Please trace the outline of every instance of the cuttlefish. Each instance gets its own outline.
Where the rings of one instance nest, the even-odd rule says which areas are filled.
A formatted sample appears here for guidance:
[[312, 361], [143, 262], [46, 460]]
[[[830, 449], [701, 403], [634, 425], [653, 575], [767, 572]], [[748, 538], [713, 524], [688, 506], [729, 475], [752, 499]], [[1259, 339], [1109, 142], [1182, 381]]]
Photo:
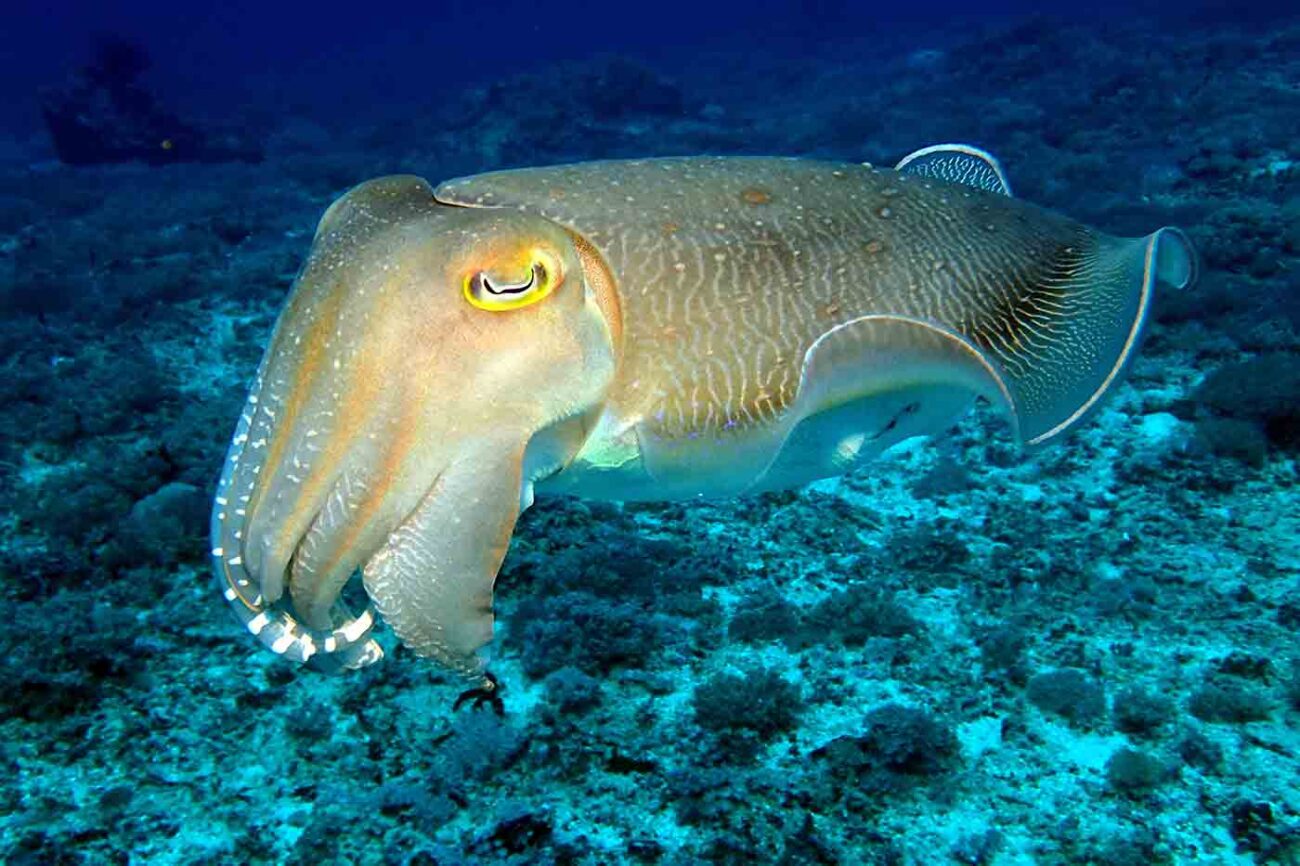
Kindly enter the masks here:
[[[212, 523], [212, 550], [222, 592], [246, 628], [276, 654], [329, 671], [359, 668], [383, 657], [374, 633], [378, 614], [412, 652], [481, 682], [493, 628], [493, 586], [518, 518], [540, 492], [620, 500], [729, 496], [792, 487], [847, 472], [902, 439], [942, 432], [979, 400], [1001, 409], [1022, 441], [1036, 445], [1058, 437], [1094, 410], [1134, 354], [1156, 283], [1186, 287], [1195, 277], [1195, 256], [1184, 234], [1169, 227], [1136, 239], [1116, 238], [1012, 197], [999, 162], [971, 146], [942, 145], [915, 152], [893, 168], [784, 158], [712, 157], [609, 161], [481, 174], [432, 186], [417, 176], [388, 176], [357, 185], [327, 208], [255, 377], [220, 479]], [[344, 600], [344, 587], [359, 571], [368, 601], [361, 608]]]

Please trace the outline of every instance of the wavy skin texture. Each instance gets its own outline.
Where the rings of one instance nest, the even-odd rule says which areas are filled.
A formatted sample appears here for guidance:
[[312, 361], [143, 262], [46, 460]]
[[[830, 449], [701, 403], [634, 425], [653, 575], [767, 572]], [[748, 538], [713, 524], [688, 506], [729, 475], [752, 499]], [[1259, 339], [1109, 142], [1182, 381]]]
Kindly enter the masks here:
[[[330, 669], [360, 666], [378, 658], [370, 610], [356, 616], [338, 602], [343, 585], [359, 570], [377, 610], [411, 649], [461, 673], [477, 677], [492, 629], [492, 587], [519, 512], [531, 503], [533, 488], [616, 498], [674, 498], [786, 487], [843, 471], [900, 439], [942, 431], [980, 395], [1003, 407], [1024, 441], [1046, 442], [1078, 424], [1117, 380], [1137, 345], [1155, 283], [1190, 284], [1196, 259], [1181, 233], [1167, 228], [1139, 240], [1115, 238], [1013, 198], [997, 161], [970, 147], [942, 146], [923, 150], [894, 169], [770, 158], [683, 158], [593, 163], [487, 174], [445, 183], [435, 191], [416, 177], [385, 178], [362, 185], [330, 206], [271, 343], [238, 426], [214, 512], [213, 539], [223, 590], [246, 626], [274, 651]], [[557, 287], [539, 302], [496, 311], [477, 308], [462, 296], [472, 274], [489, 274], [491, 285], [526, 286], [539, 258]]]
[[[1116, 380], [1138, 339], [1156, 278], [1184, 286], [1192, 277], [1176, 264], [1192, 256], [1181, 234], [1167, 229], [1142, 239], [1115, 239], [1063, 216], [1009, 197], [1001, 169], [954, 146], [950, 158], [974, 160], [970, 174], [990, 189], [871, 166], [758, 157], [700, 157], [590, 163], [485, 174], [444, 183], [435, 190], [440, 200], [468, 206], [518, 208], [553, 220], [588, 239], [607, 261], [620, 291], [626, 330], [623, 367], [609, 397], [608, 437], [590, 446], [602, 462], [630, 464], [633, 446], [610, 444], [634, 431], [641, 462], [628, 478], [598, 488], [575, 478], [557, 488], [620, 497], [649, 498], [740, 493], [755, 484], [754, 466], [770, 465], [800, 413], [808, 355], [825, 332], [868, 315], [917, 321], [976, 349], [991, 377], [977, 392], [998, 396], [1024, 441], [1044, 442], [1074, 425]], [[865, 370], [858, 383], [863, 394], [880, 391], [889, 379]], [[1164, 271], [1148, 267], [1150, 249], [1166, 247]], [[920, 166], [950, 168], [929, 148]]]

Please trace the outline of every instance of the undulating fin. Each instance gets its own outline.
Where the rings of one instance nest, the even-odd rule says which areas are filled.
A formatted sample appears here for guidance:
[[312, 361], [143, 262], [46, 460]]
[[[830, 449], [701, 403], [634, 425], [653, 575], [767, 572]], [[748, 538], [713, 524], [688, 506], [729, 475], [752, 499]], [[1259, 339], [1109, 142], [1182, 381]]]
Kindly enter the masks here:
[[777, 459], [760, 480], [756, 489], [777, 489], [843, 473], [860, 460], [866, 459], [905, 439], [944, 430], [969, 409], [977, 395], [985, 397], [1008, 412], [1012, 409], [1010, 397], [997, 369], [977, 346], [958, 334], [929, 322], [898, 315], [868, 315], [844, 323], [827, 331], [807, 350], [792, 416], [795, 420]]
[[1173, 227], [1165, 227], [1158, 230], [1147, 239], [1151, 245], [1153, 258], [1153, 267], [1156, 281], [1178, 289], [1188, 288], [1195, 285], [1199, 275], [1199, 264], [1194, 247], [1183, 231]]
[[998, 160], [984, 150], [965, 144], [941, 144], [920, 149], [908, 155], [895, 166], [895, 170], [904, 174], [928, 177], [950, 182], [963, 184], [990, 192], [1010, 196], [1012, 192], [1006, 176]]
[[1061, 248], [1053, 261], [1044, 262], [1035, 284], [1021, 294], [1015, 308], [1000, 311], [996, 316], [968, 323], [966, 330], [1001, 371], [1014, 411], [1021, 438], [1030, 445], [1044, 442], [1068, 430], [1088, 414], [1119, 377], [1138, 344], [1156, 281], [1180, 288], [1190, 285], [1196, 278], [1196, 259], [1187, 237], [1178, 229], [1164, 228], [1144, 238], [1117, 238], [1090, 232], [1080, 242]]

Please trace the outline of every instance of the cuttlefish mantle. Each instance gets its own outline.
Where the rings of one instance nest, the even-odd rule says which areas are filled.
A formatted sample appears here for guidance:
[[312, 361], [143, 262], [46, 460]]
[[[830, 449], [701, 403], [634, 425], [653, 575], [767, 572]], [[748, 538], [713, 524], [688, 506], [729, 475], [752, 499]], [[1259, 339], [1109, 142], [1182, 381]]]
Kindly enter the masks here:
[[[431, 186], [415, 176], [385, 177], [357, 186], [328, 208], [257, 372], [221, 477], [212, 520], [213, 555], [223, 594], [247, 629], [277, 654], [330, 671], [366, 666], [383, 656], [373, 635], [377, 613], [411, 650], [465, 676], [481, 678], [493, 629], [492, 589], [517, 519], [538, 491], [617, 499], [671, 499], [787, 488], [847, 471], [905, 438], [941, 432], [981, 397], [997, 405], [1025, 443], [1045, 443], [1077, 425], [1113, 387], [1136, 349], [1155, 285], [1188, 286], [1195, 278], [1195, 257], [1183, 233], [1166, 227], [1140, 239], [1115, 238], [1014, 198], [997, 160], [970, 146], [944, 145], [917, 151], [891, 170], [796, 159], [732, 157], [614, 161], [491, 173]], [[358, 572], [370, 602], [357, 614], [342, 600], [344, 585]]]

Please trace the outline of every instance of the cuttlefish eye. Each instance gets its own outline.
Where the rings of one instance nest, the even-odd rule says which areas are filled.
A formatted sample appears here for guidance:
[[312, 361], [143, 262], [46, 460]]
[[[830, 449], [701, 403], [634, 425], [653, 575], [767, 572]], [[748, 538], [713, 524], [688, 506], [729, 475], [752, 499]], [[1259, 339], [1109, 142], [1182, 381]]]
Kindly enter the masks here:
[[464, 296], [472, 306], [488, 311], [503, 311], [521, 308], [535, 303], [543, 299], [553, 291], [562, 280], [558, 260], [540, 251], [535, 252], [521, 277], [511, 277], [508, 272], [504, 274], [494, 269], [474, 271], [465, 277], [463, 287]]

